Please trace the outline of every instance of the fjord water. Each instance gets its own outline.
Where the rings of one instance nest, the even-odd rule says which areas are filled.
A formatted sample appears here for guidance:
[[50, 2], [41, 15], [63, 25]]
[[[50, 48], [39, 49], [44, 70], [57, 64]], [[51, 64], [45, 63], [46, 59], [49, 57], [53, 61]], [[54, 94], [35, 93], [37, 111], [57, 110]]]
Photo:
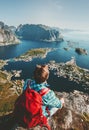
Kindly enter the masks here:
[[[9, 62], [10, 63], [3, 68], [9, 71], [10, 70], [22, 70], [21, 76], [20, 79], [26, 79], [30, 77], [31, 79], [33, 76], [33, 72], [36, 65], [37, 64], [45, 64], [49, 62], [50, 60], [54, 60], [57, 62], [65, 62], [71, 59], [71, 57], [75, 57], [76, 59], [77, 65], [83, 68], [89, 69], [89, 32], [74, 31], [72, 32], [63, 33], [64, 39], [64, 41], [59, 43], [58, 42], [52, 43], [41, 42], [25, 41], [26, 40], [21, 41], [21, 43], [17, 45], [8, 46], [4, 47], [0, 47], [0, 59], [13, 59], [13, 58], [18, 56], [26, 52], [27, 50], [35, 48], [43, 48], [47, 47], [50, 48], [54, 48], [58, 49], [54, 51], [48, 53], [47, 57], [43, 59], [37, 58], [36, 58], [29, 62], [25, 62], [21, 61], [19, 62], [15, 62], [12, 60]], [[52, 73], [54, 72], [50, 72], [50, 76], [48, 82], [52, 88], [53, 89], [59, 91], [71, 91], [75, 89], [77, 89], [81, 91], [84, 91], [84, 87], [81, 84], [79, 85], [74, 82], [71, 82], [67, 80], [69, 79], [59, 78]], [[78, 55], [75, 51], [75, 47], [78, 47], [86, 49], [88, 51], [88, 55]], [[65, 47], [70, 49], [67, 52], [64, 48]], [[71, 43], [71, 47], [69, 46], [69, 42]]]

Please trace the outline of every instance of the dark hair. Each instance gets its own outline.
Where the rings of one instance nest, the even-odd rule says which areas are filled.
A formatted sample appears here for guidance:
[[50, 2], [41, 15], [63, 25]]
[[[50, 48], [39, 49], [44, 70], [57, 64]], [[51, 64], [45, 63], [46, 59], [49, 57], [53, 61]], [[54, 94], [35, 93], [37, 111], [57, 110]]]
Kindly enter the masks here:
[[48, 79], [49, 73], [48, 66], [46, 65], [37, 65], [35, 70], [34, 73], [34, 78], [36, 82], [36, 83], [40, 83], [44, 82]]

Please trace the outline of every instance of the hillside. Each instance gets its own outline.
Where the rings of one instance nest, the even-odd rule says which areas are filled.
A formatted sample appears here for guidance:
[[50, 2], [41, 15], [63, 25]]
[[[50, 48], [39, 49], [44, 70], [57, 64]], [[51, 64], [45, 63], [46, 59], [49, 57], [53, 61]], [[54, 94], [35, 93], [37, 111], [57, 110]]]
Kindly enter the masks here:
[[21, 38], [25, 40], [39, 41], [52, 42], [56, 42], [63, 41], [63, 37], [61, 36], [60, 32], [55, 29], [52, 29], [51, 27], [39, 24], [38, 25], [32, 24], [25, 24], [23, 25], [19, 25], [16, 31], [16, 34]]
[[[73, 91], [69, 93], [67, 92], [55, 92], [55, 93], [59, 99], [62, 97], [64, 97], [65, 101], [65, 104], [63, 108], [58, 110], [56, 114], [55, 112], [55, 115], [49, 119], [49, 122], [51, 126], [52, 130], [88, 130], [89, 128], [89, 97], [88, 93], [81, 92], [76, 90]], [[20, 93], [22, 92], [23, 80], [11, 80], [12, 75], [13, 76], [11, 72], [4, 71], [0, 70], [0, 129], [3, 130], [17, 130], [14, 126], [14, 125], [12, 126], [13, 122], [13, 121], [12, 117], [10, 113], [12, 112], [14, 107], [14, 103]], [[29, 130], [46, 130], [46, 128], [41, 128], [38, 126]], [[1, 66], [3, 67], [6, 63], [5, 61], [0, 61]], [[26, 129], [19, 127], [18, 130], [26, 130], [28, 129]], [[67, 65], [71, 62], [67, 62], [66, 65]], [[84, 71], [81, 71], [81, 73], [84, 73], [85, 69]], [[15, 126], [16, 128], [16, 123]], [[13, 129], [11, 128], [12, 127], [13, 127]], [[58, 67], [58, 64], [57, 65]], [[78, 74], [78, 71], [77, 72]], [[86, 74], [87, 76], [87, 73]]]
[[15, 29], [15, 27], [10, 27], [7, 25], [6, 25], [2, 22], [0, 22], [0, 46], [10, 45], [11, 44], [15, 44], [20, 42], [14, 33], [13, 29]]

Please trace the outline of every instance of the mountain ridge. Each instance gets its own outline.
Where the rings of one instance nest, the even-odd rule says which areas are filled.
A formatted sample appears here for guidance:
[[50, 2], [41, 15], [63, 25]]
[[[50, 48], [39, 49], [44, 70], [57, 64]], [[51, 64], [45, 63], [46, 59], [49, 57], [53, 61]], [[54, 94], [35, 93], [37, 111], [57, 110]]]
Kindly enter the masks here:
[[9, 28], [9, 26], [4, 24], [4, 23], [0, 21], [0, 46], [11, 45], [12, 44], [16, 44], [20, 42], [16, 35], [15, 34], [13, 30], [14, 29], [16, 28], [11, 26]]
[[40, 24], [37, 25], [33, 24], [26, 24], [22, 25], [19, 25], [16, 30], [16, 34], [20, 37], [25, 40], [39, 41], [50, 42], [59, 42], [63, 41], [63, 38], [59, 31], [48, 26]]

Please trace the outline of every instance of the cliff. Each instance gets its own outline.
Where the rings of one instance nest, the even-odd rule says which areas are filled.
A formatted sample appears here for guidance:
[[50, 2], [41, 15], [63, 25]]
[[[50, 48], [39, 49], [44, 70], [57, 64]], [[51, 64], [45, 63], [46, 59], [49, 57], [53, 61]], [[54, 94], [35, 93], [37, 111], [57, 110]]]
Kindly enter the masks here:
[[16, 31], [16, 34], [21, 38], [25, 40], [40, 41], [53, 42], [57, 41], [55, 42], [62, 41], [63, 41], [63, 37], [61, 36], [60, 32], [55, 29], [53, 29], [50, 27], [44, 25], [38, 24], [40, 25], [29, 24], [25, 24], [23, 25], [19, 25], [19, 26]]
[[9, 25], [6, 25], [2, 22], [0, 22], [0, 46], [3, 46], [13, 44], [19, 43], [19, 41], [16, 36], [13, 30], [14, 29], [15, 31], [15, 27], [12, 27], [14, 28], [7, 26]]
[[[74, 90], [75, 91], [67, 92], [55, 92], [55, 93], [59, 99], [62, 97], [64, 97], [65, 101], [65, 103], [63, 108], [58, 110], [50, 119], [49, 117], [49, 123], [52, 129], [53, 130], [89, 130], [89, 95], [88, 91], [85, 93], [80, 91]], [[17, 96], [21, 93], [23, 84], [23, 81], [19, 80], [11, 80], [12, 75], [11, 72], [4, 71], [0, 70], [0, 130], [28, 130], [23, 128], [22, 127], [18, 127], [18, 125], [13, 121], [12, 114], [11, 114], [13, 110], [15, 99], [16, 101]], [[29, 130], [47, 130], [45, 127], [41, 128], [39, 127], [41, 126], [37, 126]], [[3, 69], [1, 68], [7, 63], [4, 61], [0, 61], [1, 66], [2, 66], [0, 69]], [[68, 65], [69, 65], [70, 62], [65, 63]], [[84, 71], [81, 71], [81, 73], [84, 73]], [[73, 65], [73, 60], [71, 62]], [[89, 79], [87, 82], [89, 83]], [[88, 88], [89, 90], [89, 85]], [[87, 73], [86, 74], [87, 76]]]
[[[60, 99], [60, 96], [64, 96], [65, 100], [65, 106], [61, 109], [60, 109], [49, 119], [49, 123], [51, 127], [52, 130], [89, 130], [89, 95], [87, 94], [82, 93], [84, 92], [74, 91], [75, 92], [68, 93], [62, 92], [64, 93], [56, 92], [55, 92]], [[13, 123], [13, 122], [10, 117], [11, 116], [5, 116], [1, 119], [4, 121], [4, 125], [0, 125], [3, 130], [29, 130], [22, 127], [19, 127], [18, 124], [14, 124], [11, 128], [11, 126]], [[47, 128], [45, 127], [36, 126], [36, 127], [29, 129], [30, 130], [47, 130]], [[10, 120], [7, 125], [5, 122], [7, 122], [8, 118]]]

